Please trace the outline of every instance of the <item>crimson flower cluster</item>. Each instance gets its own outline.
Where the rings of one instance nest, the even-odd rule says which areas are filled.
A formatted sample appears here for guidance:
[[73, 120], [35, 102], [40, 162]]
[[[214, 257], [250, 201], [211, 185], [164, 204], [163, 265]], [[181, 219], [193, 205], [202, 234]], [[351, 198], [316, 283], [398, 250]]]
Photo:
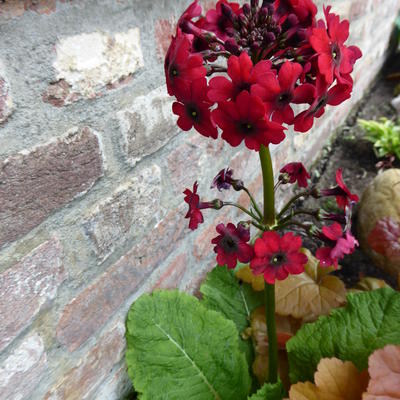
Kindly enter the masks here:
[[241, 6], [237, 3], [219, 0], [215, 8], [203, 15], [199, 1], [195, 0], [181, 16], [165, 60], [165, 70], [168, 93], [176, 97], [172, 110], [178, 117], [177, 123], [182, 130], [187, 131], [193, 128], [206, 137], [217, 139], [220, 131], [222, 139], [234, 147], [244, 142], [249, 149], [258, 151], [261, 145], [278, 144], [284, 140], [287, 127], [292, 125], [295, 131], [306, 132], [311, 128], [315, 119], [323, 114], [327, 105], [336, 106], [350, 97], [353, 85], [351, 75], [355, 62], [362, 54], [358, 47], [345, 45], [349, 34], [349, 22], [332, 13], [330, 7], [324, 8], [325, 20], [316, 20], [317, 9], [312, 0], [267, 0], [261, 1], [255, 0]]

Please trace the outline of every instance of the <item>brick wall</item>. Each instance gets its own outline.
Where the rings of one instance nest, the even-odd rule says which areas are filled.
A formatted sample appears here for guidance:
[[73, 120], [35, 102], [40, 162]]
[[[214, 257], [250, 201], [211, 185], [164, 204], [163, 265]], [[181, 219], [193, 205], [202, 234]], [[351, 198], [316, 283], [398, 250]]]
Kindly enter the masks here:
[[[157, 288], [177, 287], [194, 292], [207, 270], [214, 265], [211, 244], [215, 224], [237, 216], [229, 210], [206, 212], [206, 223], [194, 232], [188, 231], [181, 191], [199, 177], [201, 192], [214, 196], [208, 189], [212, 176], [229, 164], [256, 191], [261, 187], [257, 154], [243, 149], [233, 149], [221, 141], [209, 141], [199, 135], [180, 132], [175, 125], [164, 83], [162, 63], [173, 25], [188, 2], [184, 0], [63, 0], [3, 0], [0, 4], [0, 355], [0, 399], [119, 399], [129, 387], [123, 364], [125, 314], [129, 306], [141, 293]], [[288, 133], [288, 141], [273, 150], [276, 164], [300, 158], [309, 165], [331, 133], [342, 122], [354, 103], [360, 99], [382, 65], [399, 0], [333, 0], [333, 10], [352, 20], [350, 42], [359, 46], [365, 55], [355, 69], [355, 86], [352, 100], [326, 114], [308, 135]]]

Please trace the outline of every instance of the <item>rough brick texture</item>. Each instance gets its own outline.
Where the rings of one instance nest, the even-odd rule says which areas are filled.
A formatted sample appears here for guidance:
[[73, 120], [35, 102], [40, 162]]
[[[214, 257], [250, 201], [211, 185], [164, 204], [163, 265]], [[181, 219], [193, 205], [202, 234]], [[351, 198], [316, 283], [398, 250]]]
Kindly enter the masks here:
[[22, 236], [39, 224], [54, 211], [86, 192], [103, 173], [102, 160], [98, 137], [88, 128], [79, 129], [73, 129], [63, 137], [16, 154], [0, 161], [0, 202], [2, 206], [0, 210], [0, 245], [10, 242]]
[[0, 274], [0, 350], [4, 349], [22, 330], [30, 325], [34, 317], [40, 312], [41, 308], [56, 297], [58, 287], [65, 278], [64, 270], [62, 260], [62, 251], [60, 243], [56, 240], [50, 240], [35, 249], [18, 263]]
[[[159, 288], [178, 288], [195, 294], [205, 275], [216, 263], [211, 240], [216, 234], [215, 225], [220, 222], [238, 222], [242, 217], [238, 209], [204, 210], [205, 222], [194, 232], [188, 230], [182, 191], [198, 179], [201, 196], [208, 200], [217, 197], [234, 200], [249, 205], [247, 195], [231, 191], [222, 193], [210, 190], [210, 183], [219, 170], [229, 165], [261, 201], [261, 180], [258, 155], [240, 146], [234, 149], [220, 140], [214, 141], [192, 132], [180, 132], [171, 109], [173, 99], [166, 93], [163, 62], [175, 24], [190, 0], [161, 0], [154, 6], [151, 1], [105, 0], [0, 0], [0, 384], [0, 398], [40, 400], [83, 399], [120, 400], [130, 386], [124, 367], [123, 354], [123, 325], [129, 306], [141, 293]], [[308, 134], [297, 134], [288, 129], [286, 141], [272, 149], [275, 170], [286, 162], [300, 160], [310, 166], [325, 143], [368, 88], [384, 62], [395, 17], [400, 7], [400, 0], [317, 0], [318, 7], [331, 3], [334, 11], [351, 20], [349, 43], [359, 46], [364, 54], [354, 70], [355, 84], [352, 99], [335, 109], [329, 107]], [[204, 0], [202, 4], [209, 8], [216, 1]]]

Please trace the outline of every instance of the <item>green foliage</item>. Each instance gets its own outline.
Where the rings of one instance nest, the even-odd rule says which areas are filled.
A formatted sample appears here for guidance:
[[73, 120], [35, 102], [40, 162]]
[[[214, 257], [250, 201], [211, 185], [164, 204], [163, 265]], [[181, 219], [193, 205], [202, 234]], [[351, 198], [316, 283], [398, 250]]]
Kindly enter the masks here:
[[285, 392], [283, 386], [281, 382], [279, 382], [275, 384], [271, 384], [267, 383], [260, 389], [254, 394], [247, 399], [249, 400], [282, 400], [285, 394]]
[[238, 333], [233, 322], [226, 319], [219, 313], [205, 308], [195, 297], [176, 291], [156, 291], [152, 295], [144, 294], [132, 305], [127, 318], [127, 347], [126, 360], [129, 374], [137, 391], [141, 394], [140, 400], [179, 400], [183, 399], [204, 400], [246, 400], [250, 387], [250, 378], [244, 354], [239, 350]]
[[388, 288], [384, 288], [368, 292], [348, 295], [348, 303], [345, 308], [333, 310], [330, 316], [320, 317], [316, 322], [304, 325], [287, 344], [291, 380], [293, 384], [299, 381], [313, 381], [313, 376], [319, 362], [324, 357], [335, 357], [353, 362], [359, 370], [366, 369], [368, 365], [368, 357], [374, 350], [379, 349], [388, 344], [400, 344], [400, 293]]
[[359, 125], [366, 131], [366, 138], [374, 144], [374, 149], [377, 157], [384, 157], [388, 155], [395, 155], [400, 161], [400, 125], [392, 121], [381, 117], [379, 121], [358, 120]]
[[[221, 267], [217, 266], [208, 274], [206, 279], [200, 287], [200, 291], [203, 295], [202, 304], [208, 308], [220, 312], [228, 319], [232, 320], [235, 324], [239, 333], [242, 333], [249, 325], [249, 320], [251, 312], [256, 308], [264, 304], [263, 292], [254, 292], [249, 284], [239, 283], [232, 270], [228, 270], [227, 267]], [[251, 365], [254, 357], [253, 350], [253, 346], [250, 340], [244, 340], [240, 338], [240, 349], [245, 352], [248, 364]]]

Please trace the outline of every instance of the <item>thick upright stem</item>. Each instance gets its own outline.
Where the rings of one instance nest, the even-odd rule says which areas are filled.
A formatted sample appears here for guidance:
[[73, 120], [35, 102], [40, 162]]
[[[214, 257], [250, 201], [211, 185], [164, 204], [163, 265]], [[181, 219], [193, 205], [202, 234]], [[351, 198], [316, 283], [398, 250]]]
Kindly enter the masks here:
[[[265, 306], [268, 341], [268, 353], [269, 371], [268, 382], [272, 384], [278, 382], [278, 352], [276, 326], [275, 315], [275, 285], [265, 283]], [[263, 176], [264, 210], [264, 222], [267, 226], [271, 227], [275, 225], [274, 177], [271, 157], [269, 148], [262, 145], [259, 153]]]
[[261, 145], [260, 151], [259, 153], [262, 171], [263, 177], [264, 208], [264, 221], [266, 225], [273, 226], [275, 223], [275, 212], [274, 189], [274, 179], [272, 163], [270, 152], [268, 147]]
[[266, 283], [265, 286], [266, 319], [267, 324], [268, 346], [268, 358], [269, 366], [268, 381], [270, 383], [276, 383], [278, 380], [278, 358], [277, 335], [276, 329], [275, 310], [275, 285]]

